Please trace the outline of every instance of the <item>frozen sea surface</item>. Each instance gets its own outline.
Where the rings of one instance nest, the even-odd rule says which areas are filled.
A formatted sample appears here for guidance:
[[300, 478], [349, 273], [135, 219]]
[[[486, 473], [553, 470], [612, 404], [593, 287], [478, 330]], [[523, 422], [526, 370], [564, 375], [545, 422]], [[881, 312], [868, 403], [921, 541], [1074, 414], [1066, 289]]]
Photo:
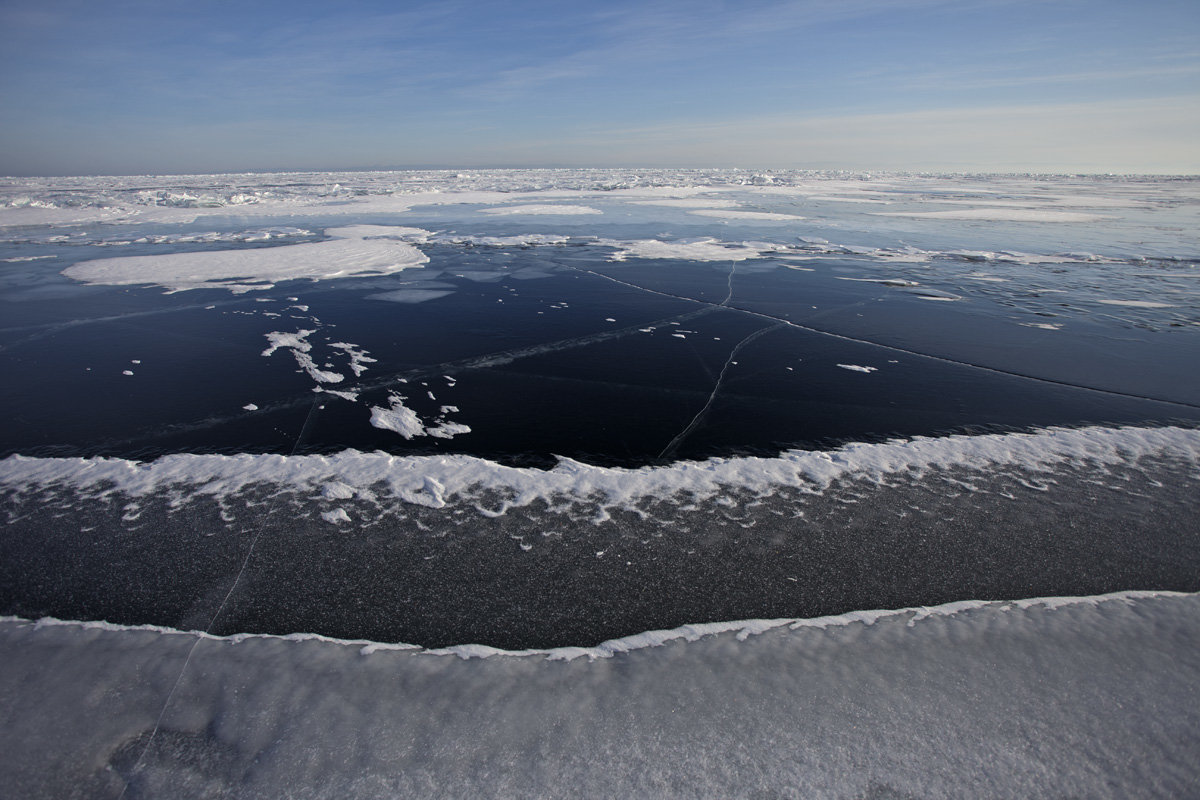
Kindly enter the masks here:
[[0, 691], [10, 715], [0, 780], [28, 797], [570, 795], [858, 797], [1185, 796], [1197, 788], [1195, 597], [1200, 581], [1200, 180], [1189, 178], [915, 175], [735, 171], [522, 170], [0, 180], [0, 541]]

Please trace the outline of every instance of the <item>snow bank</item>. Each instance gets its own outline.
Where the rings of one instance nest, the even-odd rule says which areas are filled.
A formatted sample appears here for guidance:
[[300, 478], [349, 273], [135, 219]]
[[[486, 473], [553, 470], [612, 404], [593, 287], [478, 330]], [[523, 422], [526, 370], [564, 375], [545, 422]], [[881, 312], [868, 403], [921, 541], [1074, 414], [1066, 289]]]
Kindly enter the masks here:
[[[464, 455], [419, 457], [350, 450], [331, 455], [288, 456], [268, 454], [208, 455], [172, 454], [147, 463], [111, 458], [34, 458], [16, 455], [0, 460], [0, 486], [16, 490], [37, 486], [64, 485], [89, 494], [121, 493], [135, 497], [174, 485], [187, 486], [190, 494], [229, 496], [259, 482], [319, 493], [321, 486], [335, 480], [355, 488], [381, 487], [403, 501], [437, 508], [454, 497], [469, 500], [490, 489], [507, 497], [502, 509], [565, 498], [587, 499], [605, 508], [631, 508], [644, 498], [711, 497], [734, 490], [769, 492], [779, 486], [819, 492], [846, 475], [879, 482], [896, 473], [919, 473], [937, 468], [1007, 465], [1045, 472], [1065, 463], [1123, 464], [1144, 456], [1165, 456], [1200, 465], [1200, 430], [1177, 427], [1090, 427], [1077, 429], [1051, 428], [1034, 433], [1023, 433], [924, 437], [880, 443], [853, 443], [831, 451], [792, 450], [775, 457], [717, 458], [633, 469], [595, 466], [564, 458], [551, 470], [510, 467]], [[425, 434], [427, 426], [393, 397], [392, 407], [372, 409], [372, 424], [414, 436]]]
[[423, 651], [301, 637], [212, 637], [142, 628], [0, 619], [0, 683], [7, 691], [0, 782], [13, 797], [317, 796], [346, 798], [417, 797], [905, 797], [940, 798], [1189, 796], [1200, 778], [1194, 693], [1200, 674], [1193, 643], [1200, 637], [1200, 596], [1163, 594], [1048, 600], [1022, 604], [970, 604], [821, 621], [791, 629], [784, 620], [689, 627], [672, 636], [644, 635], [662, 646], [610, 645], [607, 658], [446, 658]]

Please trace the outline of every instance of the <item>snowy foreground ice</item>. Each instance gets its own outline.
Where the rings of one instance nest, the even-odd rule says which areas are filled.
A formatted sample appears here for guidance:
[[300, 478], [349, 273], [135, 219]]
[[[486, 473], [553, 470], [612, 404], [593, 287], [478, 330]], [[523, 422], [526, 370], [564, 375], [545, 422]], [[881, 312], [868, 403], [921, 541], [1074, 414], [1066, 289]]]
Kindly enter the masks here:
[[710, 171], [521, 170], [0, 180], [0, 555], [0, 795], [26, 798], [161, 797], [1184, 797], [1200, 794], [1200, 237], [1200, 181], [1188, 178], [915, 175]]
[[1184, 797], [1195, 794], [1200, 712], [1195, 696], [1200, 674], [1200, 603], [1194, 595], [1118, 596], [952, 607], [804, 622], [747, 623], [710, 636], [686, 630], [659, 637], [664, 644], [597, 659], [556, 660], [556, 654], [471, 659], [350, 642], [274, 637], [207, 638], [188, 633], [76, 623], [0, 621], [1, 673], [6, 708], [5, 783], [12, 797], [86, 798], [125, 795], [164, 797], [843, 797], [847, 798]]

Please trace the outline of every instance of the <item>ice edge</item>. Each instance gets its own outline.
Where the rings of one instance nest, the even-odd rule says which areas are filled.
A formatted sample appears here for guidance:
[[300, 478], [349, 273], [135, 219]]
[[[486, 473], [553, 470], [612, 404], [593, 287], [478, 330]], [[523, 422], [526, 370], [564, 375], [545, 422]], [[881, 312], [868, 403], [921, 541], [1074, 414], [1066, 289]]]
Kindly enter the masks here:
[[1126, 590], [1093, 596], [1042, 597], [1010, 600], [963, 600], [939, 605], [853, 611], [841, 614], [811, 618], [758, 619], [688, 624], [673, 629], [648, 631], [603, 642], [591, 647], [568, 646], [543, 649], [508, 650], [480, 644], [465, 644], [439, 648], [427, 648], [407, 643], [388, 643], [357, 639], [343, 639], [310, 633], [276, 634], [241, 633], [222, 636], [196, 630], [185, 630], [153, 625], [124, 625], [100, 621], [76, 621], [45, 617], [33, 620], [17, 616], [0, 616], [0, 624], [30, 625], [34, 627], [74, 627], [87, 630], [151, 632], [168, 635], [183, 635], [232, 644], [257, 639], [275, 640], [302, 643], [312, 641], [359, 648], [363, 656], [378, 652], [399, 651], [421, 656], [454, 656], [464, 660], [495, 657], [530, 658], [570, 662], [582, 657], [594, 661], [680, 641], [691, 643], [710, 637], [734, 632], [738, 641], [787, 626], [789, 630], [838, 628], [858, 624], [869, 626], [881, 620], [909, 615], [907, 627], [935, 617], [951, 617], [963, 612], [989, 608], [1003, 612], [1041, 607], [1047, 610], [1083, 605], [1095, 606], [1116, 601], [1131, 604], [1139, 600], [1166, 598], [1200, 597], [1200, 593], [1159, 590]]

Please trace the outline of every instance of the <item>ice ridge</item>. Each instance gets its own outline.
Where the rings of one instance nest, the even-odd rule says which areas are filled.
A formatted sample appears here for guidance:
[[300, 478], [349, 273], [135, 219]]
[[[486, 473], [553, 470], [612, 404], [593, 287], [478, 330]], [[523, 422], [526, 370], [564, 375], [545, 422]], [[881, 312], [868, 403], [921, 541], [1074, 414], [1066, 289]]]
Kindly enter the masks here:
[[1050, 428], [1035, 432], [916, 438], [878, 443], [852, 443], [831, 451], [790, 450], [774, 457], [716, 458], [637, 468], [600, 467], [562, 457], [552, 470], [511, 467], [467, 455], [407, 456], [349, 450], [329, 455], [230, 454], [170, 454], [148, 463], [115, 458], [41, 458], [16, 455], [0, 460], [0, 487], [19, 492], [38, 486], [67, 486], [88, 495], [120, 494], [134, 498], [174, 486], [186, 486], [189, 495], [228, 497], [259, 483], [318, 494], [332, 480], [366, 493], [384, 491], [405, 502], [437, 508], [455, 500], [472, 503], [487, 493], [505, 498], [499, 508], [489, 508], [489, 516], [541, 500], [549, 502], [564, 498], [595, 503], [602, 509], [633, 508], [645, 498], [685, 497], [703, 499], [738, 490], [767, 494], [779, 486], [820, 493], [838, 479], [850, 476], [877, 481], [898, 473], [919, 474], [935, 468], [1011, 465], [1042, 472], [1064, 463], [1119, 464], [1151, 455], [1177, 458], [1191, 464], [1200, 464], [1200, 429], [1176, 427]]

